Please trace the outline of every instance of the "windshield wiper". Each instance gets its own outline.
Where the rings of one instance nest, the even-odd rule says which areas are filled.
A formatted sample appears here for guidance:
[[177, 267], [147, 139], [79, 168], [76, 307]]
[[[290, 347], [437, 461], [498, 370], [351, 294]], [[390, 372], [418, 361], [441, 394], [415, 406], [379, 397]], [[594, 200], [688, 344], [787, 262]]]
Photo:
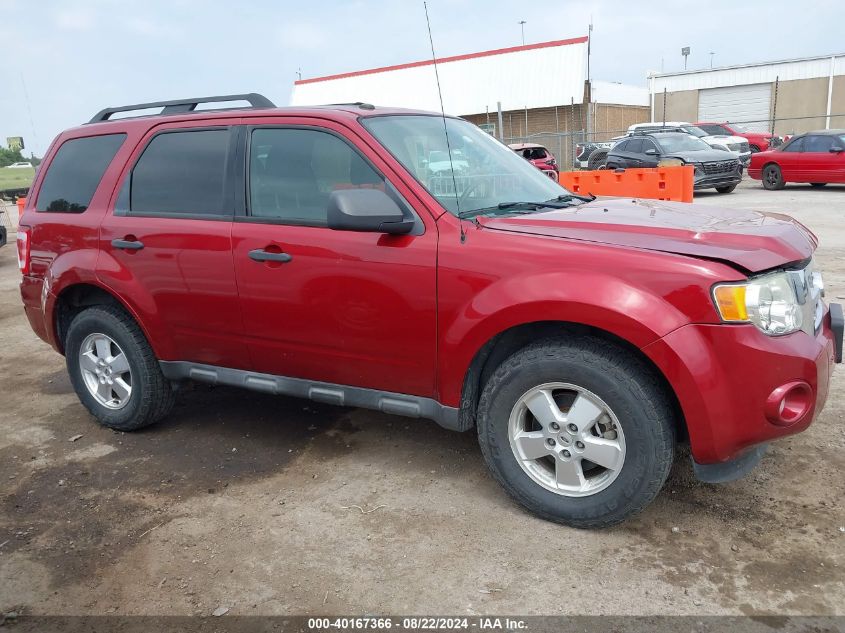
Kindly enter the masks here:
[[587, 196], [583, 196], [571, 193], [567, 194], [560, 195], [552, 199], [548, 202], [569, 202], [573, 200], [578, 200], [584, 202], [591, 202], [597, 199], [595, 195], [589, 194]]
[[[529, 212], [534, 212], [544, 208], [563, 209], [572, 206], [571, 201], [574, 196], [560, 196], [557, 198], [543, 202], [517, 201], [500, 203], [494, 206], [465, 211], [460, 213], [458, 218], [465, 219], [488, 213], [494, 213], [497, 211], [507, 211], [512, 213]], [[570, 205], [565, 203], [570, 201]]]

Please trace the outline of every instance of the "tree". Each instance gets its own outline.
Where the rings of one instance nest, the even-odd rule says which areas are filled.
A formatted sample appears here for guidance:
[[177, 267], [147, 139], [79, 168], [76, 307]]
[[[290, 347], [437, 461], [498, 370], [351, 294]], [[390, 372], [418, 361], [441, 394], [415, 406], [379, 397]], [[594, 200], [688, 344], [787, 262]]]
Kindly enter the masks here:
[[6, 167], [16, 162], [24, 162], [25, 160], [20, 151], [21, 150], [12, 150], [0, 147], [0, 167]]

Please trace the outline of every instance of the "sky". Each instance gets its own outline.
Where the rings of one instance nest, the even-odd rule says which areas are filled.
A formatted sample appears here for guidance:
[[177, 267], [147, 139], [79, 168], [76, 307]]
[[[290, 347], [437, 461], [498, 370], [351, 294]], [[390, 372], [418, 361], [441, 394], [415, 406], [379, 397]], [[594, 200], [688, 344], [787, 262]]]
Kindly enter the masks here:
[[[260, 92], [279, 105], [287, 105], [298, 71], [305, 78], [427, 59], [431, 56], [422, 0], [287, 1], [147, 0], [124, 2], [117, 0], [0, 0], [0, 21], [4, 34], [0, 66], [0, 145], [9, 136], [24, 136], [28, 152], [41, 156], [53, 138], [64, 129], [83, 123], [104, 107], [184, 97]], [[428, 0], [436, 56], [441, 57], [521, 44], [520, 21], [525, 20], [525, 44], [586, 35], [591, 19], [594, 25], [591, 63], [593, 79], [645, 85], [648, 71], [683, 69], [682, 46], [690, 46], [689, 68], [710, 67], [712, 50], [714, 66], [845, 52], [842, 30], [845, 19], [845, 3], [841, 0], [813, 0], [802, 3], [778, 0], [712, 0], [707, 3], [678, 0], [668, 3], [611, 0], [523, 2], [511, 0]]]

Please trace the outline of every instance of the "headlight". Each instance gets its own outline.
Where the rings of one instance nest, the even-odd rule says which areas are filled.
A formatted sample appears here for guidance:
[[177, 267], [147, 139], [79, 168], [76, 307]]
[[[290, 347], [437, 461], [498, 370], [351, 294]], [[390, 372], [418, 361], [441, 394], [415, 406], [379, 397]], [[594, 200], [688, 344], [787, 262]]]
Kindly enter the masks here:
[[783, 272], [776, 272], [749, 279], [747, 282], [738, 284], [721, 284], [713, 287], [713, 296], [718, 311], [722, 319], [727, 322], [751, 322], [765, 334], [774, 336], [788, 334], [801, 329], [803, 322], [803, 314], [797, 298], [796, 292], [789, 275]]

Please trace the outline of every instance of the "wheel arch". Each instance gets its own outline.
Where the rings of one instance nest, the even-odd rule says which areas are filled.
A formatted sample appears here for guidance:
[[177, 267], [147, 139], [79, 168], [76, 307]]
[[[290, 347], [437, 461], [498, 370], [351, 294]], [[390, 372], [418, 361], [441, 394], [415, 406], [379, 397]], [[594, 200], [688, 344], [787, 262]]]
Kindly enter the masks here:
[[86, 308], [99, 305], [110, 305], [119, 308], [135, 321], [152, 347], [155, 347], [153, 342], [142, 322], [134, 310], [128, 304], [109, 289], [101, 285], [88, 281], [70, 284], [65, 287], [54, 297], [50, 311], [51, 317], [50, 321], [56, 347], [63, 354], [65, 350], [65, 341], [70, 323], [77, 314]]
[[498, 366], [506, 359], [535, 341], [547, 338], [571, 339], [587, 336], [604, 340], [618, 347], [637, 358], [652, 371], [670, 402], [674, 415], [676, 438], [686, 440], [688, 433], [680, 402], [670, 382], [661, 369], [639, 348], [631, 342], [607, 330], [587, 324], [564, 321], [537, 321], [513, 326], [497, 334], [483, 344], [474, 356], [464, 376], [459, 413], [459, 425], [462, 430], [468, 430], [475, 425], [478, 405], [484, 386]]

